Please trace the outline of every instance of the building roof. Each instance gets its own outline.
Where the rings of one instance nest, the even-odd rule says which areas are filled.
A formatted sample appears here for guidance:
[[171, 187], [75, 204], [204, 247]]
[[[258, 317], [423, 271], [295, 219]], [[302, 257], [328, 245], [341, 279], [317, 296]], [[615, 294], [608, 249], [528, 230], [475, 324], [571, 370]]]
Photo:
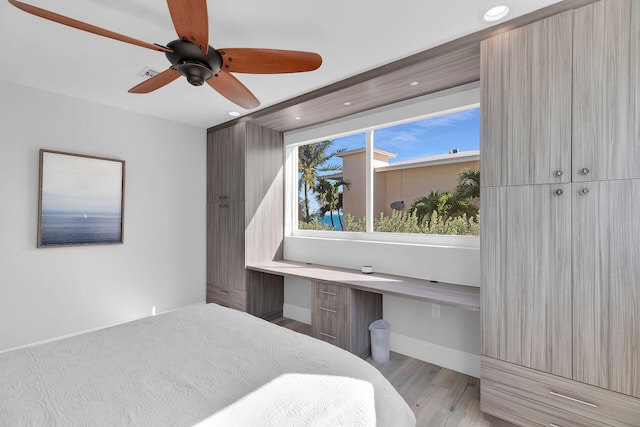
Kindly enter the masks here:
[[475, 161], [480, 161], [480, 150], [471, 150], [469, 151], [460, 151], [455, 153], [451, 153], [425, 157], [398, 162], [385, 166], [376, 167], [374, 171], [380, 172], [403, 169], [415, 168], [429, 166]]

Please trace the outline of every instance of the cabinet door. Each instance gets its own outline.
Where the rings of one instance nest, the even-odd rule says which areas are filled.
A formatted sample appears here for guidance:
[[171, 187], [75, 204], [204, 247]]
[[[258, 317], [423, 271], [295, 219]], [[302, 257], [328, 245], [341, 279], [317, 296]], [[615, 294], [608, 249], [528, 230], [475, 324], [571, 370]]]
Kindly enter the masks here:
[[245, 170], [245, 125], [236, 125], [209, 133], [207, 139], [208, 143], [207, 148], [208, 192], [207, 202], [232, 201], [244, 200]]
[[244, 255], [245, 247], [244, 224], [244, 202], [217, 202], [208, 204], [209, 215], [207, 229], [207, 281], [211, 284], [245, 291], [245, 260]]
[[[574, 215], [573, 271], [574, 325], [574, 376], [576, 380], [640, 398], [640, 180], [619, 180], [615, 181], [592, 182], [573, 185]], [[583, 194], [583, 189], [589, 189], [588, 194]]]
[[572, 38], [572, 10], [481, 42], [481, 181], [483, 186], [515, 185], [569, 182], [571, 162]]
[[481, 310], [483, 338], [482, 351], [483, 355], [565, 377], [571, 377], [572, 336], [571, 279], [571, 207], [570, 184], [518, 186], [484, 188], [482, 196], [481, 248], [482, 266]]
[[640, 2], [636, 0], [604, 0], [576, 10], [575, 15], [573, 132], [573, 181], [583, 181], [640, 178]]

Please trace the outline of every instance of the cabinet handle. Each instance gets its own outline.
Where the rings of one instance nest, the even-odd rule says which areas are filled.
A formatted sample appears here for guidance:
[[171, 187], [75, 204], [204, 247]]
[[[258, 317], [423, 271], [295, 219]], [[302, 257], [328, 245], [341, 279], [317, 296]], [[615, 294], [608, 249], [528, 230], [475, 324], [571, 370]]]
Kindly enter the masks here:
[[219, 196], [219, 200], [228, 200], [229, 198], [229, 196]]
[[563, 190], [561, 189], [556, 189], [554, 193], [555, 193], [555, 195], [559, 196], [563, 194]]
[[591, 407], [595, 408], [599, 407], [597, 405], [587, 402], [574, 398], [552, 391], [550, 391], [549, 394], [559, 397]]
[[321, 310], [335, 314], [337, 313], [337, 311], [322, 307], [319, 307], [320, 311]]
[[586, 175], [590, 173], [590, 169], [588, 168], [583, 168], [579, 170], [579, 173], [582, 175]]
[[563, 175], [563, 171], [561, 170], [557, 170], [554, 172], [554, 176], [559, 177], [561, 177]]
[[549, 426], [552, 427], [560, 427], [559, 425], [552, 423], [550, 423]]
[[332, 339], [337, 340], [337, 337], [321, 332], [319, 334], [325, 337], [331, 338]]
[[229, 203], [220, 203], [219, 206], [221, 208], [228, 208], [230, 206]]
[[587, 188], [582, 188], [579, 190], [579, 194], [583, 196], [587, 195], [589, 193], [589, 189]]
[[229, 292], [221, 290], [217, 290], [217, 293], [228, 296], [229, 294]]
[[318, 291], [322, 294], [333, 296], [337, 296], [337, 294], [336, 293], [326, 292], [328, 291], [324, 291], [320, 290], [322, 291]]

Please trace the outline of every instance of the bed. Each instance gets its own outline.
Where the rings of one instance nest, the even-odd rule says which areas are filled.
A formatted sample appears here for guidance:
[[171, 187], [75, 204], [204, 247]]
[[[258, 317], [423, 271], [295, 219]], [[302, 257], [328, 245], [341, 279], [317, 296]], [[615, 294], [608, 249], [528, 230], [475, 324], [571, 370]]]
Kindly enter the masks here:
[[7, 352], [0, 354], [0, 426], [172, 426], [415, 426], [415, 418], [409, 407], [386, 379], [372, 366], [365, 361], [332, 345], [275, 325], [244, 313], [213, 304], [192, 307], [40, 345]]

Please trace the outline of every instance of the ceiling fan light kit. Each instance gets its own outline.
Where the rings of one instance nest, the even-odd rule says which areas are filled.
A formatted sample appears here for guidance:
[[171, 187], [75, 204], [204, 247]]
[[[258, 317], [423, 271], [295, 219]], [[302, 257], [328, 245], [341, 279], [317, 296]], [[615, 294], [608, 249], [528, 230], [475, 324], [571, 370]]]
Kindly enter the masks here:
[[189, 83], [195, 86], [201, 86], [205, 83], [232, 102], [246, 109], [257, 108], [260, 104], [257, 99], [231, 72], [259, 74], [293, 73], [312, 71], [320, 67], [323, 59], [317, 53], [284, 50], [243, 48], [217, 50], [208, 44], [208, 16], [206, 0], [167, 0], [170, 15], [179, 38], [165, 45], [145, 42], [126, 36], [15, 0], [7, 0], [10, 4], [28, 13], [65, 25], [105, 37], [157, 51], [164, 52], [171, 65], [168, 69], [153, 76], [130, 89], [129, 93], [148, 93], [160, 88], [181, 76], [185, 77]]

